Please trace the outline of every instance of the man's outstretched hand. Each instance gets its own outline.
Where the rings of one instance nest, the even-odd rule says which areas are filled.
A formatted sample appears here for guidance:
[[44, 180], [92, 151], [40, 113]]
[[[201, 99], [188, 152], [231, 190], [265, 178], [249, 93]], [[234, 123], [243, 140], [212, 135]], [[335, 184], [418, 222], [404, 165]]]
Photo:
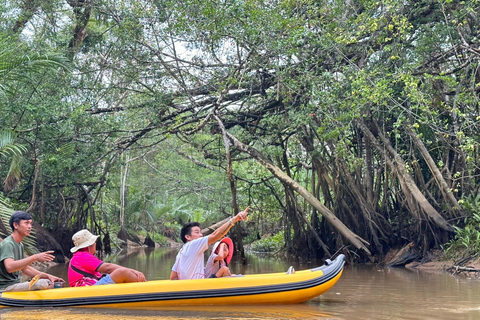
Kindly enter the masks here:
[[235, 222], [241, 221], [245, 221], [246, 220], [248, 216], [248, 212], [250, 209], [250, 208], [248, 205], [247, 208], [244, 210], [238, 213], [235, 217]]

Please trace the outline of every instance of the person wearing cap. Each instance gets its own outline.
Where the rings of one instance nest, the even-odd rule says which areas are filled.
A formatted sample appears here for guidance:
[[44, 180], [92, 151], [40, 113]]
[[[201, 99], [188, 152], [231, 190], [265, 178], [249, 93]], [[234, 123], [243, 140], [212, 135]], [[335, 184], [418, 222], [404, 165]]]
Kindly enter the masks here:
[[218, 278], [228, 276], [232, 276], [228, 266], [232, 258], [234, 249], [233, 242], [229, 237], [226, 237], [221, 240], [215, 243], [212, 249], [212, 252], [207, 262], [205, 269], [205, 278]]
[[246, 220], [250, 207], [247, 207], [245, 210], [240, 212], [222, 225], [207, 237], [203, 237], [200, 227], [199, 222], [191, 222], [184, 225], [181, 230], [181, 238], [184, 244], [177, 255], [170, 276], [170, 280], [201, 279], [205, 278], [204, 253], [210, 245], [222, 239], [236, 222]]
[[70, 252], [75, 253], [69, 263], [68, 274], [68, 278], [70, 287], [75, 287], [97, 285], [121, 283], [134, 282], [146, 282], [144, 274], [136, 270], [124, 267], [111, 263], [106, 263], [94, 256], [96, 252], [96, 241], [99, 236], [91, 234], [88, 230], [84, 229], [74, 234], [72, 238], [74, 245]]
[[[55, 281], [65, 282], [61, 278], [39, 271], [30, 265], [34, 262], [49, 262], [55, 260], [54, 251], [48, 251], [39, 253], [26, 257], [22, 240], [31, 233], [32, 227], [32, 216], [28, 213], [24, 211], [16, 211], [10, 216], [9, 224], [12, 229], [12, 234], [5, 238], [0, 244], [0, 290], [7, 291], [20, 291], [52, 288]], [[20, 270], [26, 277], [33, 277], [37, 276], [41, 279], [36, 282], [34, 287], [29, 286], [29, 282], [25, 282], [21, 283]]]

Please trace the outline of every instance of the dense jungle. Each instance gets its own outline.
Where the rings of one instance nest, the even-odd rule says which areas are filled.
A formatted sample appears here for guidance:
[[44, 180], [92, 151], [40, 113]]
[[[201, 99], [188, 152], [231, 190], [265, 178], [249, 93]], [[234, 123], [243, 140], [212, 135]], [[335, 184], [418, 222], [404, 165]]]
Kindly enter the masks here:
[[26, 210], [34, 215], [36, 238], [29, 239], [30, 250], [55, 249], [58, 262], [69, 256], [72, 234], [85, 227], [102, 236], [105, 250], [115, 250], [132, 242], [167, 245], [170, 238], [178, 242], [180, 228], [186, 221], [198, 221], [207, 227], [251, 205], [253, 210], [247, 222], [238, 224], [232, 234], [241, 255], [246, 248], [321, 260], [342, 251], [351, 262], [382, 262], [391, 249], [409, 248], [409, 260], [427, 260], [436, 249], [475, 255], [480, 247], [479, 143], [480, 123], [480, 1], [432, 0], [407, 1], [335, 0], [207, 0], [0, 0], [0, 157], [2, 237], [9, 234], [8, 218], [14, 210]]

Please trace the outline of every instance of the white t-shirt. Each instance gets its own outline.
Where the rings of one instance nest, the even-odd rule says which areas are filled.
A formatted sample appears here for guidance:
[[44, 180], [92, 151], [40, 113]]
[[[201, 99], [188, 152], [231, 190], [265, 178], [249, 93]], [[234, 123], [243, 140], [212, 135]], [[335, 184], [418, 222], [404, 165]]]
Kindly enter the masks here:
[[184, 244], [177, 255], [175, 263], [172, 268], [172, 271], [177, 272], [178, 279], [182, 280], [189, 279], [201, 279], [205, 278], [204, 261], [204, 253], [208, 248], [208, 237], [202, 237], [191, 241]]

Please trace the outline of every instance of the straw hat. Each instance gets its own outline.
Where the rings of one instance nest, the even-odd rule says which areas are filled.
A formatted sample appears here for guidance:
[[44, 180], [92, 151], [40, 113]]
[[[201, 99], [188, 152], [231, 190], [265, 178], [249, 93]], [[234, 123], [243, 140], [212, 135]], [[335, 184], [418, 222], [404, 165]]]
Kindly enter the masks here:
[[212, 249], [212, 252], [218, 254], [218, 248], [221, 243], [226, 243], [228, 246], [228, 254], [225, 258], [226, 263], [229, 264], [232, 258], [234, 251], [234, 247], [233, 242], [230, 237], [226, 237], [222, 239], [222, 240], [215, 243]]
[[85, 248], [95, 243], [97, 239], [99, 236], [98, 235], [94, 235], [87, 230], [88, 229], [84, 229], [79, 231], [72, 236], [73, 244], [74, 242], [75, 247], [74, 247], [69, 250], [73, 253], [74, 253], [80, 249]]

